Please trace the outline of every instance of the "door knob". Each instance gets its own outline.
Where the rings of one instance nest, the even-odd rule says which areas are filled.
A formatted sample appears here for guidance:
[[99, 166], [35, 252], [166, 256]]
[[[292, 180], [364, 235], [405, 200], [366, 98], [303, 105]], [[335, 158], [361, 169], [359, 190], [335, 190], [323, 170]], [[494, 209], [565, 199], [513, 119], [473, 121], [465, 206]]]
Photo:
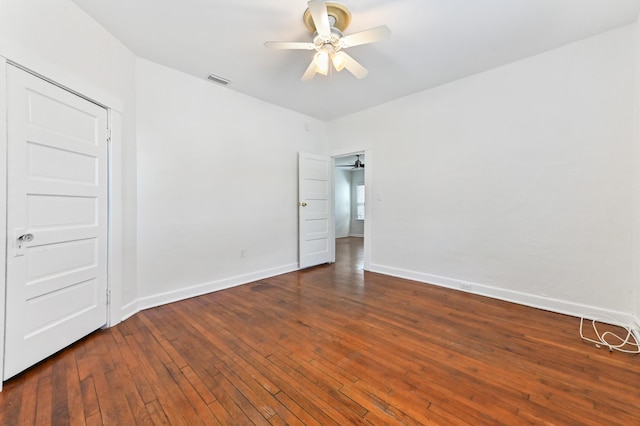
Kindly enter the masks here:
[[307, 205], [307, 203], [306, 202], [302, 202], [301, 205], [302, 207], [306, 207]]
[[31, 242], [34, 238], [33, 234], [29, 233], [27, 234], [21, 235], [19, 238], [18, 236], [18, 240], [25, 242]]

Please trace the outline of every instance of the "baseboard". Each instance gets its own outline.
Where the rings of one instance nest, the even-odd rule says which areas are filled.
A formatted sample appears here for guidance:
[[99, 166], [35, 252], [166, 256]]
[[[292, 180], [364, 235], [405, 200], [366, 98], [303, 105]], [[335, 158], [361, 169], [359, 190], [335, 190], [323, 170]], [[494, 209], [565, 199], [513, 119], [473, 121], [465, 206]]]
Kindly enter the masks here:
[[363, 238], [364, 236], [364, 234], [350, 234], [347, 236], [352, 237], [356, 237]]
[[[589, 317], [598, 316], [614, 318], [619, 324], [630, 325], [636, 337], [640, 342], [640, 320], [629, 314], [526, 293], [502, 289], [477, 283], [376, 264], [371, 264], [367, 270], [373, 272], [430, 284], [489, 297], [549, 311], [579, 317], [585, 316]], [[142, 310], [241, 285], [298, 270], [298, 264], [291, 264], [224, 279], [137, 299], [121, 307], [121, 322]]]
[[636, 339], [636, 341], [640, 343], [640, 319], [636, 316], [634, 316], [634, 320], [631, 327], [633, 333]]
[[283, 274], [298, 270], [298, 263], [291, 264], [250, 273], [201, 284], [168, 292], [140, 298], [124, 306], [121, 311], [123, 321], [128, 318], [143, 310], [194, 297], [252, 282]]
[[598, 317], [611, 318], [621, 325], [634, 327], [638, 329], [636, 335], [640, 334], [637, 320], [632, 314], [600, 308], [532, 294], [499, 288], [472, 282], [445, 277], [375, 264], [370, 264], [369, 271], [439, 286], [489, 297], [562, 314], [578, 317], [584, 317], [591, 318]]
[[120, 321], [123, 321], [129, 318], [134, 315], [138, 312], [140, 311], [139, 305], [139, 301], [137, 299], [132, 302], [126, 305], [121, 308], [121, 317]]

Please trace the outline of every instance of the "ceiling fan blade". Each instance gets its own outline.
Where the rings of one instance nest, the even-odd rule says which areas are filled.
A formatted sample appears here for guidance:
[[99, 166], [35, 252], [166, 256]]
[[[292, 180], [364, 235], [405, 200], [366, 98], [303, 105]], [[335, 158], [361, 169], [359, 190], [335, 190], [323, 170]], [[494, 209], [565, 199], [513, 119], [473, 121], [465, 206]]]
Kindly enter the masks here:
[[268, 41], [264, 43], [265, 48], [278, 49], [282, 49], [303, 50], [312, 50], [315, 48], [313, 43], [305, 42], [286, 42]]
[[380, 26], [345, 36], [340, 39], [340, 45], [344, 48], [351, 47], [374, 42], [384, 39], [389, 37], [391, 33], [389, 28], [385, 25]]
[[308, 2], [308, 8], [312, 17], [317, 33], [322, 36], [330, 36], [331, 33], [328, 15], [326, 5], [323, 1], [319, 0], [312, 0]]
[[310, 64], [301, 78], [301, 81], [306, 82], [311, 80], [315, 76], [316, 70], [315, 72], [316, 65], [314, 61], [312, 60]]
[[343, 52], [345, 64], [344, 67], [356, 77], [356, 78], [361, 79], [367, 76], [368, 70], [359, 63], [349, 55]]

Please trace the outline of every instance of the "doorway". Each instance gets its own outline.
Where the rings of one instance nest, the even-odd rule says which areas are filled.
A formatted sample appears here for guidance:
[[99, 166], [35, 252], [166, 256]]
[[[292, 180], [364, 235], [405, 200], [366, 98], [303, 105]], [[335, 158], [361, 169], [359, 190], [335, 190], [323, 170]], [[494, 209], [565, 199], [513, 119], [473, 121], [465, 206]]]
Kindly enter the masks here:
[[[364, 151], [334, 157], [334, 204], [336, 248], [340, 245], [360, 246], [359, 252], [364, 253], [364, 244], [366, 217], [367, 208], [366, 201], [365, 169], [367, 158]], [[338, 256], [347, 251], [336, 249], [336, 262], [339, 262]], [[360, 256], [359, 269], [365, 268], [362, 260], [365, 256]]]

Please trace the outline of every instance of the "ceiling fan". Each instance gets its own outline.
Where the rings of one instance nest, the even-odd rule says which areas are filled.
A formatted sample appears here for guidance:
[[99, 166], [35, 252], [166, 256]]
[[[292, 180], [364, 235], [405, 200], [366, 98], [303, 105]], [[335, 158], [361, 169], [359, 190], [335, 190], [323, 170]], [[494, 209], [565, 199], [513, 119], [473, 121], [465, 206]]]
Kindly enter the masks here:
[[351, 22], [351, 14], [346, 6], [339, 3], [316, 0], [312, 0], [308, 2], [308, 7], [303, 16], [303, 20], [307, 28], [313, 35], [313, 42], [286, 42], [268, 41], [264, 43], [265, 47], [276, 49], [315, 50], [316, 52], [310, 64], [300, 80], [309, 81], [318, 73], [324, 75], [328, 74], [331, 62], [338, 73], [345, 68], [359, 79], [363, 78], [368, 74], [368, 70], [349, 55], [342, 49], [375, 42], [390, 36], [390, 29], [384, 25], [348, 35], [343, 36], [343, 32]]
[[338, 165], [335, 166], [338, 167], [347, 167], [355, 169], [360, 169], [365, 167], [365, 164], [360, 161], [359, 155], [356, 155], [356, 160], [354, 164]]

